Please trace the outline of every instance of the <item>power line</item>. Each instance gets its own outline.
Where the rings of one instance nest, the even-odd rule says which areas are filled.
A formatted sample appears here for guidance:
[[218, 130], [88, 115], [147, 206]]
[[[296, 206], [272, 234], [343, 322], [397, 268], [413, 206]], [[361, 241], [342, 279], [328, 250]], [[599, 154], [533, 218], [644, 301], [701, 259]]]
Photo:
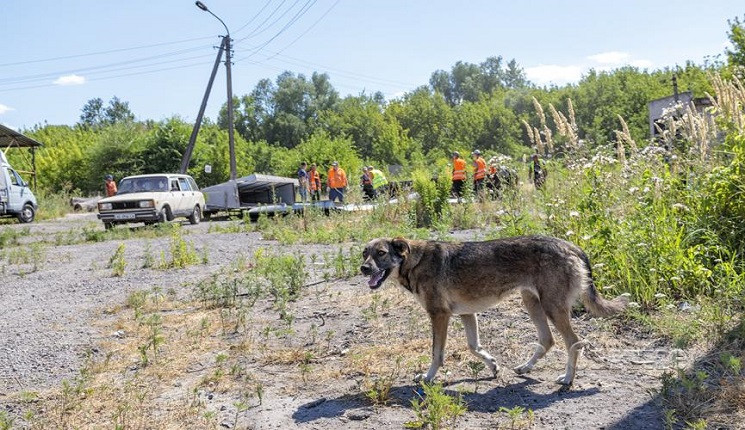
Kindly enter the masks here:
[[[258, 26], [250, 33], [242, 39], [238, 40], [241, 41], [253, 36], [256, 32], [264, 26], [264, 24], [276, 14], [284, 4], [287, 0], [282, 0], [279, 4]], [[267, 28], [271, 27], [276, 21], [276, 20], [270, 24]], [[284, 15], [284, 12], [280, 17]], [[291, 5], [290, 9], [293, 7]]]
[[253, 50], [254, 52], [246, 57], [240, 60], [236, 60], [236, 62], [247, 59], [251, 57], [260, 51], [270, 43], [286, 31], [290, 27], [312, 7], [318, 0], [307, 0], [305, 4], [286, 25], [279, 30], [276, 34], [259, 46]]
[[333, 9], [337, 6], [340, 0], [336, 0], [331, 7], [326, 10], [317, 20], [302, 33], [296, 38], [288, 44], [275, 53], [273, 56], [268, 58], [267, 60], [270, 60], [291, 46], [295, 43], [306, 34], [309, 32], [327, 16], [331, 11]]
[[235, 33], [239, 32], [249, 25], [272, 3], [272, 0], [268, 0], [260, 10], [245, 24], [236, 30]]
[[38, 63], [47, 62], [91, 56], [102, 55], [120, 52], [170, 45], [200, 40], [204, 40], [209, 38], [213, 38], [215, 36], [210, 36], [208, 37], [203, 37], [187, 39], [176, 41], [145, 45], [126, 48], [121, 48], [95, 52], [65, 56], [55, 57], [43, 59], [30, 60], [18, 62], [0, 64], [0, 67], [13, 66]]
[[[89, 79], [86, 81], [96, 81], [113, 79], [117, 78], [141, 75], [178, 69], [183, 69], [196, 66], [202, 66], [212, 63], [210, 62], [197, 62], [189, 64], [176, 66], [152, 70], [107, 76]], [[50, 84], [46, 84], [29, 86], [4, 89], [0, 89], [0, 92], [7, 92], [20, 90], [55, 87], [59, 87], [61, 85], [49, 83]]]
[[105, 69], [123, 65], [128, 65], [135, 63], [143, 62], [155, 59], [160, 59], [164, 57], [169, 57], [199, 50], [204, 49], [205, 46], [201, 46], [156, 55], [111, 63], [103, 65], [64, 70], [48, 73], [0, 79], [0, 85], [8, 85], [46, 79], [61, 75], [72, 73], [77, 73], [88, 72], [101, 69]]

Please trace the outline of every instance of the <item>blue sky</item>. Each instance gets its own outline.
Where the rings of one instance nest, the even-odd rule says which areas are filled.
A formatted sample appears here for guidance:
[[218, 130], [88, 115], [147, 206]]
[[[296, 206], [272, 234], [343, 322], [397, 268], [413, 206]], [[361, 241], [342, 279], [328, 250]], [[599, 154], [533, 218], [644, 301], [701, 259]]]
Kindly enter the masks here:
[[[741, 1], [549, 1], [329, 0], [203, 0], [208, 7], [225, 21], [234, 39], [233, 89], [236, 96], [249, 93], [260, 78], [274, 78], [285, 69], [308, 75], [315, 70], [329, 73], [333, 85], [342, 95], [381, 91], [390, 99], [427, 82], [432, 71], [450, 68], [457, 60], [479, 63], [489, 56], [501, 55], [506, 59], [515, 58], [524, 67], [530, 80], [539, 84], [576, 82], [589, 68], [610, 69], [628, 64], [644, 68], [661, 68], [724, 53], [728, 20], [744, 14]], [[106, 102], [115, 96], [129, 103], [137, 118], [159, 120], [177, 115], [188, 121], [195, 119], [224, 27], [215, 18], [197, 8], [192, 0], [110, 1], [78, 0], [4, 0], [0, 2], [0, 53], [0, 123], [22, 130], [38, 124], [75, 124], [86, 101], [100, 96]], [[221, 67], [205, 114], [213, 120], [226, 97], [225, 72]]]

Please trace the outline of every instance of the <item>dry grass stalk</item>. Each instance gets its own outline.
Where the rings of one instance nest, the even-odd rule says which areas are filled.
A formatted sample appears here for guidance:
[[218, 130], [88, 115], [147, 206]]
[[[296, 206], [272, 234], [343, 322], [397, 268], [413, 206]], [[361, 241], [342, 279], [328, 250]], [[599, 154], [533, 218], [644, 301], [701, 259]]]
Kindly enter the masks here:
[[573, 104], [571, 98], [568, 98], [567, 101], [569, 117], [571, 127], [574, 131], [576, 135], [576, 133], [578, 129], [576, 122], [576, 118], [574, 109]]
[[540, 104], [537, 99], [533, 96], [532, 100], [540, 121], [542, 130], [545, 138], [546, 150], [545, 154], [553, 153], [554, 147], [552, 133], [550, 129], [547, 124], [545, 112]]
[[721, 75], [710, 73], [709, 77], [714, 88], [714, 92], [715, 96], [705, 93], [714, 106], [714, 113], [733, 125], [738, 132], [745, 132], [745, 88], [739, 78], [735, 76], [729, 81], [723, 79]]

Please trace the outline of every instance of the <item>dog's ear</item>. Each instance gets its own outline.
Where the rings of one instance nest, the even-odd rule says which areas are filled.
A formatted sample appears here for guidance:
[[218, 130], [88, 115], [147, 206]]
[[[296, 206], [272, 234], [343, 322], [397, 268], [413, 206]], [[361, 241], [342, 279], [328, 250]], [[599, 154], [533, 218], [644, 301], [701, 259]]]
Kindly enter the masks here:
[[407, 240], [403, 238], [399, 237], [391, 240], [391, 245], [394, 251], [399, 255], [404, 258], [410, 253], [410, 248]]

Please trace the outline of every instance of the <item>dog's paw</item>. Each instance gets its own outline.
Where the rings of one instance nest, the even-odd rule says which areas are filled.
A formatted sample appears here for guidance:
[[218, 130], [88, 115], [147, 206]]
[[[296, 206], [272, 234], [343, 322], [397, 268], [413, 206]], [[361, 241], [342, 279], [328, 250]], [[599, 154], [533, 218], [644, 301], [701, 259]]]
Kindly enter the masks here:
[[522, 375], [528, 373], [533, 370], [533, 365], [527, 363], [522, 365], [513, 368], [513, 369], [518, 375]]
[[497, 378], [499, 373], [500, 369], [499, 365], [496, 364], [496, 362], [494, 362], [490, 365], [490, 369], [494, 378]]
[[421, 382], [429, 382], [431, 381], [427, 379], [427, 375], [422, 373], [423, 374], [417, 374], [414, 378], [414, 382], [418, 383]]
[[573, 382], [573, 378], [571, 378], [566, 375], [561, 375], [554, 381], [558, 384], [566, 386], [571, 386]]

